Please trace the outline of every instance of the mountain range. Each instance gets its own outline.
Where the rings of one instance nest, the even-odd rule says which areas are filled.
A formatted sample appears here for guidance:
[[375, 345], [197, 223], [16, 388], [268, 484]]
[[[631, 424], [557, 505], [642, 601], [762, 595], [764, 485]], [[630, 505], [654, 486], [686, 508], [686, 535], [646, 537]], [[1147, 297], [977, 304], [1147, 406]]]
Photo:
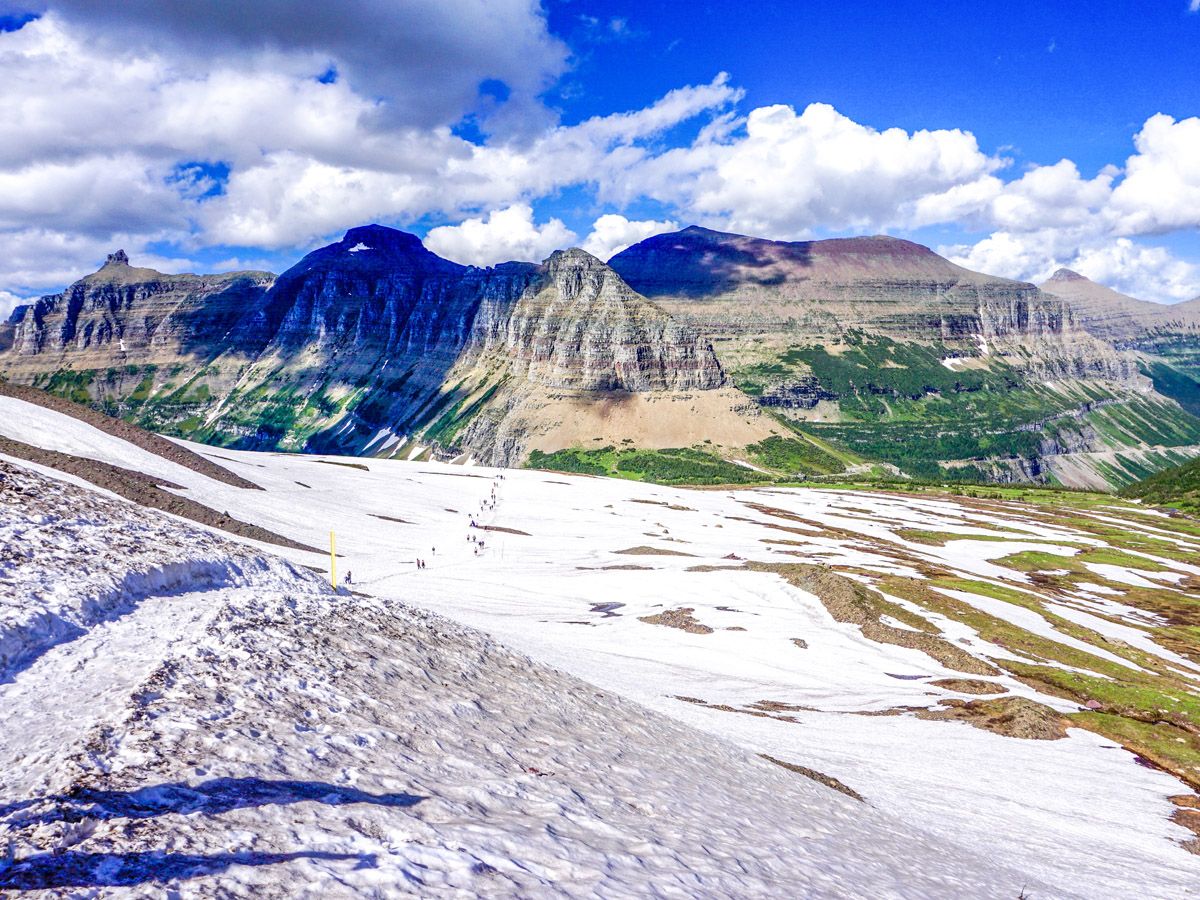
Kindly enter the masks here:
[[915, 243], [882, 236], [782, 243], [694, 227], [645, 239], [604, 263], [579, 249], [557, 251], [542, 263], [510, 262], [487, 268], [462, 266], [433, 254], [412, 234], [368, 224], [309, 254], [283, 274], [169, 275], [133, 266], [121, 250], [66, 290], [17, 309], [0, 331], [0, 373], [171, 435], [237, 448], [482, 461], [668, 481], [724, 483], [861, 473], [965, 481], [1035, 481], [1114, 488], [1200, 454], [1200, 300], [1171, 307], [1137, 301], [1063, 270], [1040, 287], [969, 271]]

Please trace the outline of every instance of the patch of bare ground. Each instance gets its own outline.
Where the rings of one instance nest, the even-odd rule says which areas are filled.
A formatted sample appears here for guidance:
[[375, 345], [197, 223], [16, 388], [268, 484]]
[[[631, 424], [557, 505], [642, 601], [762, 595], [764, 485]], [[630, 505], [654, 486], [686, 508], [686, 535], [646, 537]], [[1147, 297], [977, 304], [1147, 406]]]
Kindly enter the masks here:
[[713, 634], [714, 629], [701, 623], [692, 616], [694, 608], [686, 607], [666, 611], [651, 616], [639, 617], [639, 621], [650, 624], [663, 625], [696, 634]]
[[694, 557], [694, 554], [663, 548], [655, 548], [643, 545], [641, 545], [612, 552], [616, 554], [621, 555], [666, 556]]
[[828, 536], [824, 530], [815, 528], [805, 529], [781, 525], [777, 523], [765, 522], [745, 517], [737, 516], [723, 516], [726, 520], [752, 524], [760, 527], [773, 529], [804, 536]]
[[673, 511], [697, 511], [693, 508], [676, 504], [672, 504], [665, 501], [635, 498], [633, 498], [629, 501], [640, 504], [660, 506]]
[[686, 567], [685, 572], [700, 572], [735, 571], [743, 569], [743, 566], [715, 565], [705, 564]]
[[[836, 621], [858, 626], [866, 638], [877, 642], [920, 650], [948, 668], [974, 675], [999, 675], [997, 669], [944, 639], [928, 620], [887, 599], [877, 591], [824, 567], [804, 564], [749, 563], [749, 569], [779, 574], [794, 586], [816, 596]], [[915, 630], [902, 629], [883, 623], [880, 618], [886, 614]]]
[[531, 536], [530, 533], [517, 529], [495, 525], [480, 525], [479, 529], [491, 532], [498, 532], [522, 536]]
[[163, 488], [183, 489], [178, 485], [138, 472], [98, 461], [40, 448], [0, 436], [0, 453], [41, 465], [75, 476], [141, 506], [156, 509], [246, 538], [293, 549], [322, 552], [273, 532], [217, 511], [194, 500], [173, 494]]
[[[674, 699], [715, 710], [740, 714], [763, 718], [769, 718], [789, 723], [798, 724], [800, 720], [790, 714], [777, 714], [760, 709], [748, 708], [739, 708], [724, 704], [714, 704], [698, 698], [676, 695]], [[808, 710], [808, 708], [795, 707], [795, 710]]]
[[956, 692], [980, 695], [992, 695], [1005, 693], [1006, 689], [1002, 686], [990, 681], [974, 679], [962, 679], [947, 678], [928, 682], [930, 686], [938, 687]]
[[297, 481], [293, 482], [298, 485], [307, 489], [311, 489], [311, 485], [309, 485], [303, 482]]
[[1012, 696], [992, 699], [963, 701], [954, 699], [944, 700], [940, 708], [918, 710], [915, 715], [921, 719], [939, 721], [954, 720], [963, 721], [975, 727], [1005, 736], [1038, 740], [1055, 740], [1067, 737], [1068, 720], [1050, 707], [1027, 698]]
[[653, 571], [653, 567], [634, 564], [615, 564], [611, 565], [598, 567], [582, 566], [576, 566], [576, 570], [593, 571]]
[[794, 645], [801, 649], [808, 649], [808, 644], [804, 639], [800, 638], [794, 638], [790, 640]]
[[368, 514], [373, 517], [382, 520], [402, 524], [416, 524], [400, 518], [381, 514]]
[[370, 472], [370, 468], [366, 465], [361, 463], [354, 463], [342, 461], [317, 459], [314, 462], [322, 464], [333, 465], [361, 470]]
[[76, 419], [149, 452], [210, 478], [232, 486], [246, 489], [263, 490], [260, 486], [239, 476], [204, 457], [161, 436], [119, 419], [111, 417], [91, 408], [34, 388], [0, 380], [0, 396], [6, 396], [43, 407]]
[[792, 704], [771, 700], [760, 700], [750, 704], [748, 708], [755, 709], [771, 713], [782, 713], [806, 711], [811, 712], [819, 712], [817, 708], [810, 706]]
[[1177, 807], [1171, 817], [1171, 821], [1178, 825], [1191, 831], [1196, 837], [1192, 839], [1180, 842], [1181, 846], [1193, 854], [1200, 855], [1200, 796], [1193, 794], [1172, 796], [1168, 799]]
[[802, 775], [861, 802], [865, 802], [865, 798], [856, 791], [837, 779], [810, 768], [781, 760], [766, 754], [759, 754], [761, 758], [783, 768], [796, 773]]

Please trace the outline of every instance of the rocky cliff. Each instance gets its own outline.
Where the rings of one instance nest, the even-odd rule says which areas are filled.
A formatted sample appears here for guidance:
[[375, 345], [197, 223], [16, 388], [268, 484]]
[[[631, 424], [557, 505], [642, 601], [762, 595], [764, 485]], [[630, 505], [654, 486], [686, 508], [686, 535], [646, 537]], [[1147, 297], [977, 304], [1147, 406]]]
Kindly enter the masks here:
[[[529, 387], [571, 392], [577, 398], [715, 389], [726, 380], [709, 342], [630, 289], [612, 270], [581, 250], [558, 252], [544, 264], [510, 263], [486, 269], [461, 266], [430, 253], [414, 235], [373, 224], [348, 231], [341, 241], [314, 251], [276, 279], [262, 272], [214, 276], [171, 276], [131, 266], [123, 253], [114, 254], [99, 271], [14, 317], [0, 369], [9, 377], [107, 405], [110, 410], [199, 439], [248, 447], [361, 452], [383, 432], [395, 440], [430, 442], [443, 450], [460, 446], [481, 456], [492, 456], [487, 429], [466, 432], [466, 421], [499, 403], [504, 417], [530, 398]], [[514, 462], [524, 449], [522, 435], [510, 429], [502, 459]], [[467, 406], [462, 405], [478, 384], [492, 388]]]
[[555, 251], [521, 293], [508, 303], [487, 303], [476, 320], [474, 349], [481, 354], [499, 354], [509, 359], [515, 371], [534, 382], [551, 387], [596, 391], [630, 391], [707, 390], [721, 387], [725, 378], [711, 345], [694, 326], [682, 324], [630, 288], [613, 270], [583, 250]]
[[967, 271], [916, 243], [882, 236], [803, 242], [773, 241], [691, 227], [677, 233], [657, 235], [632, 246], [613, 257], [609, 264], [635, 289], [675, 313], [688, 314], [714, 335], [785, 329], [799, 336], [821, 336], [853, 329], [865, 329], [901, 338], [949, 340], [982, 338], [993, 340], [1029, 335], [1047, 336], [1063, 334], [1071, 325], [1064, 302], [1041, 293], [1035, 286]]
[[[104, 266], [59, 294], [46, 296], [14, 315], [11, 347], [4, 364], [8, 372], [43, 372], [55, 366], [78, 369], [136, 363], [170, 363], [182, 358], [205, 359], [212, 357], [214, 348], [223, 347], [230, 331], [251, 310], [257, 309], [275, 276], [262, 272], [237, 272], [219, 275], [168, 275], [149, 269], [132, 267], [123, 250], [110, 254]], [[251, 355], [262, 346], [245, 348]]]

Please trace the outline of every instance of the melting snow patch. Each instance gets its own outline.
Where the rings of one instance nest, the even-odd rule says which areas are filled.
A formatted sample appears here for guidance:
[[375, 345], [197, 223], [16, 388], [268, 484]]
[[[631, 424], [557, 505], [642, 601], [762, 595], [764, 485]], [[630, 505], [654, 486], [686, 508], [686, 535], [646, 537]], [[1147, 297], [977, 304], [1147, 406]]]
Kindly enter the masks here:
[[347, 252], [353, 253], [357, 253], [363, 251], [371, 250], [374, 249], [370, 247], [361, 242], [360, 242], [353, 247], [349, 248]]

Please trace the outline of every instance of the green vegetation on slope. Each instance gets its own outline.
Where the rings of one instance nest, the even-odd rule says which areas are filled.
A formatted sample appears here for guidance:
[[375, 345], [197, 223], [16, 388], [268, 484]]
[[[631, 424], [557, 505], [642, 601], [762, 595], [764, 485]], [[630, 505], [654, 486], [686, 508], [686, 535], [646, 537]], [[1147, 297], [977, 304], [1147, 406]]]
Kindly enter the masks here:
[[1124, 488], [1120, 493], [1124, 497], [1140, 499], [1150, 504], [1174, 507], [1194, 515], [1200, 515], [1200, 459], [1195, 459], [1187, 463], [1158, 473]]
[[611, 445], [594, 450], [570, 449], [546, 453], [536, 450], [532, 451], [526, 464], [530, 468], [602, 476], [612, 476], [671, 485], [761, 484], [775, 481], [775, 476], [729, 462], [710, 452], [696, 448], [676, 448], [659, 450], [617, 449]]
[[[1162, 392], [1185, 407], [1094, 381], [1066, 381], [1049, 387], [1000, 356], [976, 357], [950, 368], [943, 361], [964, 353], [946, 344], [905, 342], [852, 330], [836, 345], [799, 345], [731, 370], [737, 386], [787, 417], [786, 408], [796, 402], [809, 407], [819, 399], [836, 399], [840, 422], [803, 422], [807, 435], [866, 459], [891, 463], [915, 478], [936, 481], [1054, 480], [1040, 462], [1047, 455], [1080, 450], [1186, 446], [1200, 442], [1200, 383], [1179, 369], [1157, 362], [1145, 370]], [[1179, 461], [1179, 452], [1168, 449], [1122, 456], [1094, 466], [1111, 484], [1119, 486]]]

